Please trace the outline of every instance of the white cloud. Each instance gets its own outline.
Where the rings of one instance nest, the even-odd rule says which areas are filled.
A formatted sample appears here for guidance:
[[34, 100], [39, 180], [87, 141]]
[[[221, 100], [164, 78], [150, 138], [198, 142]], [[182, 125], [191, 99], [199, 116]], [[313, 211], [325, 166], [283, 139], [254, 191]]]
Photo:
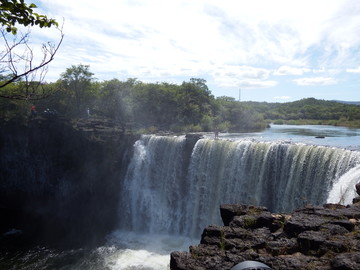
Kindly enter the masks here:
[[346, 72], [353, 73], [360, 73], [360, 65], [359, 67], [350, 69], [346, 69]]
[[248, 79], [250, 80], [240, 80], [239, 82], [239, 86], [245, 88], [266, 88], [273, 87], [277, 85], [277, 83], [276, 81], [266, 80], [267, 81], [254, 80]]
[[338, 80], [334, 78], [330, 77], [311, 77], [307, 78], [304, 78], [293, 80], [295, 82], [299, 85], [305, 86], [316, 85], [322, 86], [323, 85], [333, 85], [338, 83]]
[[215, 82], [218, 86], [223, 87], [228, 87], [232, 88], [236, 87], [247, 88], [247, 89], [252, 88], [266, 88], [273, 87], [277, 85], [276, 81], [269, 80], [249, 79], [242, 79], [234, 77], [215, 77]]
[[235, 78], [241, 78], [260, 79], [267, 79], [270, 73], [270, 71], [266, 69], [253, 67], [249, 66], [243, 66], [227, 65], [223, 65], [221, 66], [216, 66], [218, 67], [213, 66], [209, 68], [214, 71], [214, 76], [226, 77]]
[[269, 76], [270, 70], [248, 66], [244, 66], [224, 65], [225, 66], [211, 67], [212, 72], [212, 76], [217, 84], [222, 87], [243, 87], [247, 88], [260, 87], [268, 87], [273, 86], [274, 82], [272, 83], [266, 80]]
[[307, 72], [310, 72], [310, 69], [306, 68], [300, 68], [285, 66], [281, 66], [281, 67], [277, 69], [274, 73], [274, 75], [302, 75]]
[[313, 69], [312, 72], [315, 73], [325, 73], [326, 71], [324, 67], [319, 67], [321, 68]]

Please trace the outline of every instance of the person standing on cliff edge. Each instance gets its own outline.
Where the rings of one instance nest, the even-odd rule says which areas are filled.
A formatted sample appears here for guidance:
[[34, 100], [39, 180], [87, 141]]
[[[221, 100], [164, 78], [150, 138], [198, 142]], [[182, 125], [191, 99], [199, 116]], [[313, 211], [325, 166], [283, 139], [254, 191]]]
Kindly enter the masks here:
[[31, 117], [35, 117], [36, 115], [36, 107], [37, 106], [33, 105], [31, 107]]
[[219, 131], [217, 127], [214, 132], [215, 137], [214, 135], [215, 139], [216, 140], [217, 140], [219, 136]]

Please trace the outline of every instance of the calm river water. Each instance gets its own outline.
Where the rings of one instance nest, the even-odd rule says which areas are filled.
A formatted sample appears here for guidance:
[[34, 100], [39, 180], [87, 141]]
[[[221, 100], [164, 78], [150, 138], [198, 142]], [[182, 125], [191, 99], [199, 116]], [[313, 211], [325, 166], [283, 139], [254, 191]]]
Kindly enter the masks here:
[[[289, 142], [310, 144], [344, 148], [352, 150], [360, 150], [360, 129], [352, 129], [343, 127], [316, 125], [271, 125], [269, 128], [261, 132], [251, 133], [225, 133], [219, 134], [219, 139], [232, 139], [234, 140], [248, 138], [255, 139], [261, 141], [285, 141]], [[208, 134], [205, 136], [209, 137], [213, 135]]]

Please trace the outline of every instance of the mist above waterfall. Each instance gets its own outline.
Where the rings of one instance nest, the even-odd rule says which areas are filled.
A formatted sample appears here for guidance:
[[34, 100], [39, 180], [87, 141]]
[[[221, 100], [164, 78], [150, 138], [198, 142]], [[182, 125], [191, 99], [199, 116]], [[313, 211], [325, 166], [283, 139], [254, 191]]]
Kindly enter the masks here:
[[[191, 151], [187, 153], [184, 146], [187, 140], [184, 136], [176, 137], [155, 136], [145, 135], [134, 144], [134, 153], [124, 181], [120, 205], [121, 219], [120, 224], [128, 229], [141, 232], [154, 233], [164, 232], [172, 234], [198, 236], [204, 227], [210, 224], [220, 224], [219, 205], [225, 203], [242, 203], [266, 206], [272, 211], [290, 211], [307, 204], [313, 204], [318, 205], [326, 202], [330, 190], [334, 183], [344, 174], [359, 163], [360, 159], [359, 152], [337, 148], [295, 143], [263, 142], [251, 140], [242, 140], [236, 141], [205, 139], [198, 140]], [[184, 167], [183, 161], [187, 158], [191, 159], [188, 166]]]

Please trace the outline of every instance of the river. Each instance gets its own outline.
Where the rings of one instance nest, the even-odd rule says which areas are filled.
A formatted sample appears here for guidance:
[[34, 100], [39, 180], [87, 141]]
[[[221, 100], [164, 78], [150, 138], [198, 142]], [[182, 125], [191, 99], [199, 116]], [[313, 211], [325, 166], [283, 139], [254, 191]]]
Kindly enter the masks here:
[[[360, 150], [360, 129], [355, 129], [342, 127], [319, 125], [270, 125], [270, 128], [266, 129], [265, 131], [253, 133], [220, 133], [219, 138], [222, 139], [231, 139], [235, 140], [240, 139], [250, 138], [258, 140], [271, 141], [277, 140], [278, 141], [287, 141], [310, 144], [344, 148], [354, 150]], [[211, 137], [213, 134], [207, 134], [206, 137]]]

